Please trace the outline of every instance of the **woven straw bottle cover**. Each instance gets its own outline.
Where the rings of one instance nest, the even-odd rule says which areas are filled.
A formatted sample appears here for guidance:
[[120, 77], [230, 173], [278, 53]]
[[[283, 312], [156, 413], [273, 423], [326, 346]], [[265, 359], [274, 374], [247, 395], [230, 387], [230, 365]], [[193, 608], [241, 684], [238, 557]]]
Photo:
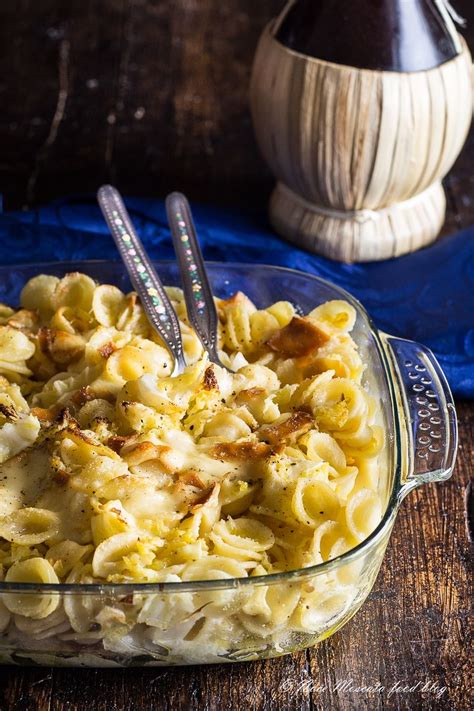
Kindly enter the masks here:
[[445, 195], [440, 183], [462, 148], [472, 118], [472, 65], [470, 55], [453, 22], [460, 20], [446, 0], [383, 0], [377, 4], [360, 0], [293, 0], [263, 32], [255, 60], [251, 85], [251, 105], [257, 141], [278, 182], [270, 203], [270, 218], [276, 230], [286, 238], [313, 251], [346, 261], [365, 261], [388, 258], [417, 249], [436, 239], [445, 217]]

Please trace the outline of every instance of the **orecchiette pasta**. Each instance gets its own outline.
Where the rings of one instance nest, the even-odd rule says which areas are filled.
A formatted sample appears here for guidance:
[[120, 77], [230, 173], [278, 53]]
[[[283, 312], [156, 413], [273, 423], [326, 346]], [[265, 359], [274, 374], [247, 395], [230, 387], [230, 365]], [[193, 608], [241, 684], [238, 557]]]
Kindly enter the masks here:
[[[5, 593], [3, 597], [3, 603], [10, 611], [19, 615], [36, 619], [42, 619], [53, 613], [59, 605], [60, 599], [57, 593], [32, 595], [27, 593], [23, 594]], [[8, 570], [5, 577], [5, 582], [30, 583], [60, 583], [59, 579], [51, 565], [46, 559], [39, 557], [32, 557], [14, 563]]]
[[[210, 363], [187, 319], [182, 290], [166, 288], [180, 320], [187, 366], [182, 376], [171, 377], [173, 359], [150, 326], [137, 297], [106, 284], [98, 285], [85, 274], [73, 273], [61, 279], [44, 275], [33, 278], [23, 289], [19, 311], [0, 304], [0, 578], [13, 583], [189, 583], [193, 581], [242, 579], [301, 568], [329, 561], [358, 544], [376, 528], [382, 517], [379, 454], [385, 443], [376, 405], [362, 382], [364, 366], [350, 334], [355, 322], [355, 309], [343, 300], [321, 304], [305, 317], [297, 316], [292, 303], [281, 301], [260, 310], [241, 292], [226, 300], [218, 299], [220, 358], [229, 370]], [[54, 635], [85, 645], [102, 639], [105, 649], [136, 647], [133, 625], [150, 628], [141, 643], [155, 646], [179, 637], [181, 654], [205, 640], [217, 655], [222, 636], [263, 638], [327, 628], [353, 599], [355, 567], [342, 575], [329, 573], [319, 577], [319, 585], [297, 583], [183, 592], [178, 596], [133, 594], [127, 611], [81, 595], [66, 596], [62, 604], [56, 594], [5, 593], [0, 601], [0, 632], [8, 627], [38, 640]]]

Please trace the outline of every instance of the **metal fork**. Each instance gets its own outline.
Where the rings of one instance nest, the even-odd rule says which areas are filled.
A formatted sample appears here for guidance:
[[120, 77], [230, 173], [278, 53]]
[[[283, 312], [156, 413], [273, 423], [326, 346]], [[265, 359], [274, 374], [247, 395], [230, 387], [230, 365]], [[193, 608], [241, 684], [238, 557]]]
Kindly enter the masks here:
[[99, 190], [97, 196], [99, 205], [127, 270], [131, 281], [139, 296], [146, 313], [151, 324], [161, 337], [173, 358], [174, 362], [173, 376], [180, 375], [186, 366], [178, 317], [164, 289], [163, 285], [150, 260], [133, 225], [130, 217], [119, 192], [112, 185], [104, 185]]
[[166, 199], [166, 209], [174, 246], [179, 264], [189, 320], [208, 354], [211, 362], [227, 369], [221, 362], [217, 352], [218, 318], [214, 300], [202, 254], [199, 244], [189, 202], [183, 194], [178, 192], [173, 192]]

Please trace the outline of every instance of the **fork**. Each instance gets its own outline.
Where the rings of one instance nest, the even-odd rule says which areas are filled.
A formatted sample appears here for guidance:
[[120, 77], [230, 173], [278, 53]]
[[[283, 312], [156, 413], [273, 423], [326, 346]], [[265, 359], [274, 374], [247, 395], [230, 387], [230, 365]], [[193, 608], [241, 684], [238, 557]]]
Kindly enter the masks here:
[[188, 317], [204, 348], [208, 352], [210, 361], [228, 370], [220, 360], [217, 349], [218, 318], [214, 300], [202, 254], [199, 244], [190, 206], [186, 197], [181, 192], [172, 192], [166, 199], [166, 209], [174, 246], [180, 269], [187, 310]]
[[130, 279], [140, 298], [144, 309], [152, 326], [161, 337], [173, 358], [174, 364], [172, 375], [176, 376], [183, 372], [186, 366], [179, 322], [177, 315], [134, 227], [129, 214], [119, 192], [112, 185], [103, 185], [97, 193], [98, 202], [113, 238], [129, 275]]

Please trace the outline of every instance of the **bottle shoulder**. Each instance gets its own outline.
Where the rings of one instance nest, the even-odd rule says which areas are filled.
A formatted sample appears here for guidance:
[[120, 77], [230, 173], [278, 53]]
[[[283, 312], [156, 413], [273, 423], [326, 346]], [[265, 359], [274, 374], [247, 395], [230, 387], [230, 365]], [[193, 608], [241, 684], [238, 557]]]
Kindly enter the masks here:
[[282, 44], [298, 52], [330, 62], [369, 69], [406, 72], [421, 71], [436, 67], [453, 58], [459, 53], [451, 31], [435, 3], [429, 0], [297, 0], [289, 8], [278, 27], [276, 37]]

